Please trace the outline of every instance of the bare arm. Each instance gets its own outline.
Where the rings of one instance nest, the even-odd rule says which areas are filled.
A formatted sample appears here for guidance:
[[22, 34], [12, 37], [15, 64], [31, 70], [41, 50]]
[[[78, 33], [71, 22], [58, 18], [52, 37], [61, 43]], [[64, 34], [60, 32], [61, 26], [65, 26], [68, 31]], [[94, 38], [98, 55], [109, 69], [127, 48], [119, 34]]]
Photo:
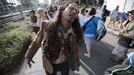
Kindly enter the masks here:
[[122, 35], [128, 38], [133, 39], [134, 39], [134, 30], [128, 33], [122, 33]]
[[32, 59], [35, 54], [41, 46], [41, 43], [43, 38], [43, 34], [46, 34], [42, 32], [44, 31], [44, 26], [44, 25], [43, 24], [40, 30], [34, 39], [29, 47], [29, 48], [25, 56], [26, 60], [27, 63], [30, 68], [31, 68], [31, 62], [34, 63], [34, 61]]
[[129, 63], [129, 61], [127, 57], [123, 62], [122, 65], [130, 64]]

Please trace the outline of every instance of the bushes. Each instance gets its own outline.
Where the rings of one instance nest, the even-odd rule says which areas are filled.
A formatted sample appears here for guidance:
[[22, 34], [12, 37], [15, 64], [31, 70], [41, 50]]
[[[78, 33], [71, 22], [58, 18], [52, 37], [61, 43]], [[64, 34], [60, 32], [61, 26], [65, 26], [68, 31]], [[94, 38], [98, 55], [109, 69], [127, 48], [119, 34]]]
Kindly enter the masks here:
[[[14, 23], [9, 23], [12, 24], [7, 26], [3, 28], [2, 28], [0, 32], [1, 32], [0, 35], [0, 75], [1, 73], [1, 72], [5, 72], [9, 70], [10, 69], [9, 66], [17, 64], [18, 61], [17, 62], [17, 58], [19, 60], [21, 58], [18, 58], [23, 56], [21, 56], [24, 51], [25, 53], [27, 49], [26, 49], [22, 47], [26, 47], [27, 46], [28, 48], [28, 44], [26, 44], [30, 41], [31, 37], [31, 33], [28, 31], [27, 27], [24, 22], [16, 22]], [[26, 50], [23, 50], [24, 49]]]

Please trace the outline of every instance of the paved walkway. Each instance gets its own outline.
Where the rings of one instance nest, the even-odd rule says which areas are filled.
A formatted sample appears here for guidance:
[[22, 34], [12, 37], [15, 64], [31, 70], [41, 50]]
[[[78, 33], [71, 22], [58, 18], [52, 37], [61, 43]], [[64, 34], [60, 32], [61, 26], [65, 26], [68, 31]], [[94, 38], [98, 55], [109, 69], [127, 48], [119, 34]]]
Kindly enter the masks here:
[[[32, 64], [32, 68], [29, 68], [26, 62], [27, 61], [24, 61], [19, 72], [15, 74], [12, 75], [46, 75], [46, 74], [43, 68], [42, 61], [42, 51], [40, 48], [37, 53], [35, 55], [33, 59], [35, 62], [36, 63]], [[97, 75], [96, 74], [87, 64], [87, 62], [86, 64], [84, 59], [84, 61], [80, 59], [80, 61], [84, 66], [85, 67], [81, 66], [80, 67], [80, 71], [79, 72], [75, 71], [75, 72], [70, 71], [70, 75], [89, 75], [89, 73], [84, 69], [88, 69], [91, 73], [92, 72], [93, 75]], [[109, 44], [113, 46], [117, 45], [116, 44], [116, 41], [118, 40], [111, 41], [112, 39], [116, 39], [117, 36], [112, 36], [114, 35], [107, 34], [107, 37], [103, 37], [105, 38], [101, 40], [106, 43], [108, 43], [106, 44], [105, 44], [108, 48], [112, 50], [114, 48], [110, 46], [108, 44]], [[109, 32], [110, 32], [114, 34], [117, 34], [117, 32], [111, 32], [109, 28], [108, 31]], [[82, 59], [83, 57], [82, 53], [80, 56], [82, 56]], [[59, 72], [58, 75], [61, 75]]]
[[[12, 75], [46, 75], [46, 74], [43, 68], [42, 61], [42, 52], [40, 51], [42, 51], [40, 48], [36, 54], [33, 59], [35, 62], [32, 66], [32, 68], [29, 68], [26, 62], [27, 61], [24, 61], [19, 72], [15, 74]], [[112, 50], [113, 48], [116, 44], [117, 39], [116, 39], [118, 34], [118, 32], [113, 30], [109, 28], [107, 28], [108, 32], [114, 34], [115, 35], [117, 36], [115, 36], [108, 34], [107, 33], [107, 37], [103, 37], [105, 38], [101, 40], [106, 43], [108, 44], [105, 44], [108, 48]], [[89, 75], [89, 73], [85, 70], [87, 69], [91, 72], [93, 73], [90, 75], [96, 75], [96, 73], [87, 65], [89, 64], [84, 62], [87, 60], [88, 62], [88, 59], [84, 58], [82, 54], [81, 57], [82, 58], [87, 59], [84, 61], [80, 59], [80, 62], [85, 66], [80, 66], [80, 71], [79, 72], [75, 71], [75, 72], [70, 71], [70, 75]], [[113, 47], [107, 45], [109, 44], [113, 46]], [[61, 75], [59, 72], [58, 75]], [[114, 38], [115, 40], [113, 40]]]
[[[33, 63], [31, 68], [28, 67], [28, 66], [26, 62], [27, 61], [24, 61], [20, 70], [19, 73], [13, 75], [46, 75], [46, 73], [43, 68], [42, 62], [42, 58], [41, 55], [42, 57], [42, 52], [41, 47], [35, 55], [33, 59], [33, 61], [35, 61], [34, 65]], [[89, 75], [84, 69], [81, 65], [80, 67], [80, 71], [79, 72], [77, 71], [74, 72], [70, 71], [70, 75]], [[81, 61], [84, 65], [84, 61], [83, 63], [81, 59]], [[58, 75], [61, 75], [59, 72]]]

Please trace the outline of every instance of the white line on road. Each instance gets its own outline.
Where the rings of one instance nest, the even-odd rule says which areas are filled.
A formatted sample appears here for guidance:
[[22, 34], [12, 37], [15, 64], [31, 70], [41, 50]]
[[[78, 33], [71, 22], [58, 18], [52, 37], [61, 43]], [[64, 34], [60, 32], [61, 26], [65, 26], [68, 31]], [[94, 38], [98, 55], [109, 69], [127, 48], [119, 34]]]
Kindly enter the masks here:
[[96, 73], [90, 68], [85, 64], [87, 63], [83, 63], [85, 62], [80, 59], [80, 61], [91, 73], [92, 71], [92, 74], [96, 75]]

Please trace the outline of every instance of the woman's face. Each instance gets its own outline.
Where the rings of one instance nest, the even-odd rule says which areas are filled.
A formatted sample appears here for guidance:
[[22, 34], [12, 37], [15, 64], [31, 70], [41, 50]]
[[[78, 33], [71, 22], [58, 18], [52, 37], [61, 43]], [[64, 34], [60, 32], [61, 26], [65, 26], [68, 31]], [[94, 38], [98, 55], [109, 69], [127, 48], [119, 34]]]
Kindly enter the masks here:
[[69, 4], [68, 7], [64, 8], [66, 9], [64, 10], [62, 15], [64, 19], [69, 20], [67, 21], [73, 22], [76, 18], [78, 14], [77, 4], [73, 3], [71, 4]]
[[43, 15], [43, 13], [44, 15], [43, 10], [38, 10], [38, 14], [41, 15]]

